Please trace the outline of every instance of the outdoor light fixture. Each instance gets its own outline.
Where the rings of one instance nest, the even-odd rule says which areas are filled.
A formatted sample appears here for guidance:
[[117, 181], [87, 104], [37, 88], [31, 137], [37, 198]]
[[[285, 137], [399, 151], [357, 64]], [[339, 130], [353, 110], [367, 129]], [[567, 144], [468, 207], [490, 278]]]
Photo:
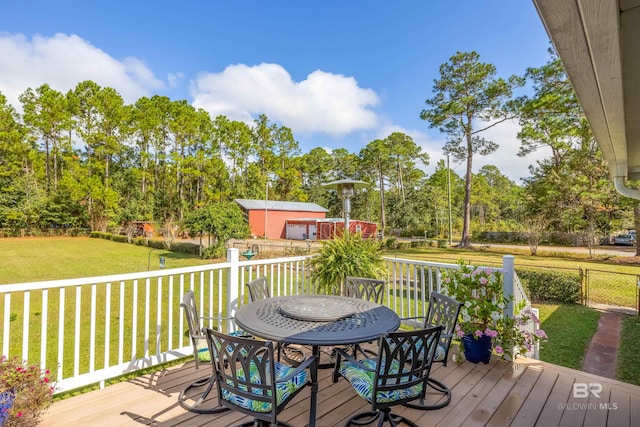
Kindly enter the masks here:
[[[159, 258], [159, 267], [160, 269], [164, 269], [165, 267], [165, 261], [166, 261], [165, 257], [161, 256]], [[150, 262], [151, 254], [154, 250], [158, 250], [158, 248], [151, 248], [148, 253], [148, 266], [147, 270], [150, 271]]]
[[349, 223], [351, 208], [350, 199], [355, 195], [355, 189], [365, 188], [369, 185], [367, 182], [347, 179], [343, 179], [341, 180], [333, 181], [322, 185], [324, 188], [332, 190], [337, 190], [338, 194], [343, 200], [343, 213], [345, 221], [345, 233], [349, 233]]

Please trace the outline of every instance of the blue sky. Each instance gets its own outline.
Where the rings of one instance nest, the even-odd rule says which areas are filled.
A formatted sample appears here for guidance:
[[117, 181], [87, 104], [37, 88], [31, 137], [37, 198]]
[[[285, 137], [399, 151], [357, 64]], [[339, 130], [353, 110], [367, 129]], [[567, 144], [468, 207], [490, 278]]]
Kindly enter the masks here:
[[[384, 138], [394, 131], [407, 132], [431, 157], [430, 171], [442, 155], [443, 136], [418, 117], [438, 75], [438, 67], [458, 51], [477, 51], [482, 61], [495, 64], [499, 75], [523, 74], [527, 67], [537, 67], [548, 61], [548, 39], [531, 0], [397, 1], [179, 1], [59, 1], [2, 0], [0, 18], [0, 91], [19, 109], [17, 98], [25, 89], [46, 83], [64, 92], [86, 78], [117, 89], [129, 104], [141, 96], [166, 95], [173, 99], [184, 99], [210, 112], [249, 122], [262, 112], [273, 122], [290, 127], [304, 152], [319, 146], [331, 149], [343, 147], [355, 153], [375, 138]], [[541, 153], [522, 159], [517, 157], [517, 123], [503, 123], [484, 135], [502, 146], [496, 154], [476, 159], [474, 171], [486, 164], [493, 164], [518, 183], [528, 175], [527, 166], [546, 154]], [[461, 176], [465, 165], [452, 165]]]

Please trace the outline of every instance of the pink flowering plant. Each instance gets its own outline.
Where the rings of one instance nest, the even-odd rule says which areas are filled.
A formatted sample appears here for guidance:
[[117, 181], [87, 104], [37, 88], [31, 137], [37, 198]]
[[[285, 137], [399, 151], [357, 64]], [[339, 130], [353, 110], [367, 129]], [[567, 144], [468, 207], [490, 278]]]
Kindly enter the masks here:
[[37, 365], [29, 365], [17, 357], [6, 358], [3, 355], [0, 359], [0, 425], [6, 427], [29, 427], [36, 426], [50, 405], [55, 388], [51, 378], [49, 370], [43, 370]]
[[544, 331], [538, 330], [534, 333], [529, 332], [526, 328], [530, 321], [540, 323], [530, 308], [518, 310], [519, 314], [512, 318], [505, 315], [505, 309], [512, 300], [512, 296], [505, 296], [503, 292], [503, 271], [486, 267], [477, 268], [460, 261], [460, 269], [453, 269], [443, 272], [443, 284], [447, 295], [462, 303], [459, 318], [455, 330], [457, 340], [461, 340], [465, 335], [469, 335], [476, 339], [486, 336], [490, 337], [493, 343], [493, 352], [502, 358], [512, 358], [519, 354], [524, 354], [532, 349], [536, 341], [546, 338]]

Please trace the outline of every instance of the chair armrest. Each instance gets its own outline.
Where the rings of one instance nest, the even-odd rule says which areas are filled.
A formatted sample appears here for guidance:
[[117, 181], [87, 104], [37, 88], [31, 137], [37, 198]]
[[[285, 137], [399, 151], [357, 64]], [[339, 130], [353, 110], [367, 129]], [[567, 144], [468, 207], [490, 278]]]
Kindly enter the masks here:
[[288, 375], [276, 381], [276, 383], [286, 382], [290, 380], [304, 370], [310, 366], [312, 362], [314, 362], [317, 358], [317, 356], [310, 356], [304, 360], [300, 365], [298, 365], [294, 371], [293, 371]]
[[340, 358], [343, 358], [350, 363], [357, 366], [359, 368], [363, 370], [371, 372], [375, 372], [375, 369], [370, 368], [364, 365], [354, 357], [342, 349], [339, 348], [335, 348], [335, 351], [340, 354]]
[[[405, 321], [416, 321], [415, 326], [413, 325], [406, 325], [412, 327], [421, 328], [426, 320], [426, 316], [417, 316], [413, 317], [410, 317], [400, 318], [401, 324], [405, 324]], [[422, 320], [421, 322], [417, 322], [417, 320]]]

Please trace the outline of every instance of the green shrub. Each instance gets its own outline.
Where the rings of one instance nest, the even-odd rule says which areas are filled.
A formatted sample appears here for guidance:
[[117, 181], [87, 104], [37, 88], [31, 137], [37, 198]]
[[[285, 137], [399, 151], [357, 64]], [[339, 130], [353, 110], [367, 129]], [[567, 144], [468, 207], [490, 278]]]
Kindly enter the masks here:
[[183, 242], [179, 242], [181, 243], [173, 243], [171, 246], [171, 251], [190, 254], [197, 255], [199, 255], [199, 246], [198, 244]]
[[113, 234], [110, 235], [110, 240], [121, 243], [128, 243], [127, 236], [123, 235]]
[[211, 245], [204, 248], [203, 253], [203, 258], [208, 259], [220, 258], [224, 256], [225, 254], [226, 249], [224, 245], [225, 244], [220, 244], [216, 245]]
[[402, 250], [410, 249], [412, 246], [410, 241], [401, 241], [396, 243], [396, 248]]
[[384, 264], [380, 242], [374, 239], [364, 238], [359, 234], [346, 234], [331, 240], [324, 240], [318, 256], [314, 256], [311, 260], [312, 271], [311, 277], [315, 284], [319, 293], [330, 294], [339, 294], [347, 276], [374, 278], [381, 278], [384, 272]]
[[446, 248], [447, 246], [447, 241], [444, 239], [441, 239], [437, 240], [437, 247], [440, 248]]
[[390, 237], [388, 238], [387, 238], [384, 244], [387, 249], [396, 249], [397, 247], [396, 242], [396, 238], [394, 237]]
[[544, 270], [522, 269], [518, 268], [517, 274], [529, 296], [533, 301], [556, 302], [562, 304], [572, 304], [579, 303], [581, 299], [581, 278], [579, 274], [573, 273], [549, 270]]

